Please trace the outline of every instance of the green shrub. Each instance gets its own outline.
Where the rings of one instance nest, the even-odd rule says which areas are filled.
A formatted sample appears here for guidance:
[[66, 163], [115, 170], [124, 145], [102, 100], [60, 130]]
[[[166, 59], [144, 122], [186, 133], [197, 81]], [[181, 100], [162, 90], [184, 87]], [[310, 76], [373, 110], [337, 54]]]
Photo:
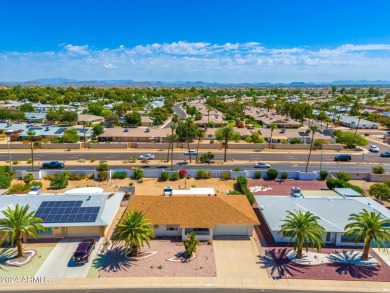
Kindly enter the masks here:
[[32, 181], [28, 184], [29, 188], [32, 186], [38, 186], [43, 187], [43, 183], [39, 181]]
[[106, 171], [102, 171], [98, 172], [97, 176], [99, 181], [104, 181], [108, 180], [108, 172]]
[[56, 174], [52, 180], [51, 179], [50, 187], [54, 189], [62, 189], [66, 187], [67, 187], [68, 183], [68, 176], [67, 176], [64, 174]]
[[38, 141], [35, 141], [33, 144], [34, 149], [36, 149], [41, 148], [42, 142]]
[[271, 169], [267, 170], [267, 173], [268, 179], [273, 180], [275, 180], [276, 179], [278, 175], [278, 171], [275, 169]]
[[390, 187], [390, 179], [388, 179], [383, 182], [383, 183]]
[[321, 180], [325, 180], [327, 177], [328, 176], [328, 172], [324, 170], [323, 170], [321, 171], [320, 172], [320, 178]]
[[374, 167], [372, 167], [372, 173], [375, 174], [385, 174], [385, 170], [383, 166], [381, 164], [380, 166]]
[[341, 171], [337, 173], [337, 178], [346, 182], [348, 182], [350, 179], [351, 181], [351, 177], [348, 173]]
[[47, 175], [43, 177], [43, 178], [47, 180], [52, 181], [57, 174], [49, 174], [51, 175]]
[[200, 162], [203, 163], [210, 163], [213, 158], [214, 160], [214, 154], [210, 152], [208, 152], [206, 153], [201, 155], [199, 159]]
[[92, 163], [96, 161], [96, 159], [95, 158], [91, 158], [90, 161]]
[[368, 191], [371, 197], [372, 196], [376, 198], [376, 199], [383, 200], [388, 200], [390, 197], [390, 187], [383, 183], [374, 183], [374, 184], [370, 186], [369, 191]]
[[28, 193], [29, 189], [28, 187], [27, 189], [27, 184], [17, 183], [11, 186], [8, 191], [7, 194], [24, 194]]
[[254, 174], [255, 179], [261, 179], [262, 173], [261, 171], [256, 171]]
[[109, 171], [109, 165], [108, 167], [107, 163], [104, 163], [100, 162], [96, 169], [96, 171]]
[[197, 173], [197, 177], [200, 179], [210, 179], [211, 177], [211, 173], [207, 171], [203, 170], [198, 170]]
[[23, 179], [26, 184], [30, 183], [34, 178], [33, 174], [31, 173], [29, 173], [25, 175]]
[[30, 159], [27, 159], [27, 164], [31, 164], [32, 162], [32, 158], [28, 158]]
[[138, 180], [143, 178], [144, 176], [144, 174], [143, 169], [139, 168], [135, 168], [134, 171], [134, 179]]
[[135, 156], [130, 157], [128, 160], [130, 163], [135, 163], [136, 161], [137, 160]]
[[168, 172], [164, 171], [161, 173], [160, 180], [163, 181], [167, 181], [169, 180], [169, 176]]
[[68, 180], [77, 181], [83, 180], [87, 178], [87, 175], [83, 174], [81, 174], [71, 173], [70, 175], [69, 173]]
[[364, 190], [358, 186], [351, 184], [345, 181], [340, 179], [339, 179], [330, 178], [326, 179], [326, 184], [329, 189], [340, 188], [350, 188], [357, 192], [361, 194], [364, 194]]
[[221, 179], [224, 180], [230, 180], [231, 178], [231, 173], [228, 171], [224, 172], [222, 172], [221, 175]]
[[250, 204], [253, 205], [256, 201], [254, 196], [249, 190], [247, 186], [247, 180], [246, 178], [242, 176], [238, 176], [237, 179], [237, 184], [238, 184], [241, 191], [247, 198]]
[[175, 181], [179, 180], [180, 176], [179, 178], [179, 173], [175, 173], [171, 174], [170, 180]]
[[121, 172], [116, 172], [113, 174], [112, 175], [112, 179], [125, 179], [127, 177], [127, 173], [123, 171]]
[[285, 180], [286, 179], [288, 178], [288, 173], [284, 172], [282, 172], [281, 175], [281, 179]]
[[233, 171], [238, 172], [238, 171], [242, 171], [242, 169], [238, 167], [233, 168]]
[[290, 144], [300, 144], [301, 143], [300, 139], [296, 138], [294, 138], [290, 140]]
[[12, 164], [14, 165], [18, 165], [19, 163], [19, 161], [17, 160], [13, 160]]
[[12, 178], [10, 175], [6, 174], [0, 174], [0, 189], [5, 189], [9, 188], [11, 184]]

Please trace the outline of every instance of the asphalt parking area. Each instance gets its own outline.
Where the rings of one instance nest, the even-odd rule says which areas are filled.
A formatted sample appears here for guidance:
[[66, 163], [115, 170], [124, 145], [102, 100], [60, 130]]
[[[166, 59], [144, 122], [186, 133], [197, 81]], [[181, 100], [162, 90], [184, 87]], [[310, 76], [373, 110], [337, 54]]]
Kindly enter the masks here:
[[103, 238], [95, 238], [96, 244], [95, 249], [92, 251], [89, 262], [84, 264], [75, 264], [72, 260], [72, 256], [77, 247], [79, 242], [81, 242], [83, 238], [65, 238], [58, 242], [57, 244], [45, 261], [39, 269], [35, 276], [37, 277], [56, 278], [82, 278], [86, 277], [89, 270], [93, 262], [92, 260], [96, 257], [98, 250], [102, 243]]

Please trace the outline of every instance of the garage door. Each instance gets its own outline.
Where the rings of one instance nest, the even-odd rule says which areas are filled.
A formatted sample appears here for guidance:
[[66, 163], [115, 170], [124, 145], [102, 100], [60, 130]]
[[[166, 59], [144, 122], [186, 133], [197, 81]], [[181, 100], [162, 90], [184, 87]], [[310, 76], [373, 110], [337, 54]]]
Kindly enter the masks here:
[[85, 227], [67, 227], [67, 237], [99, 237], [100, 227], [88, 227], [83, 226]]
[[214, 235], [219, 236], [243, 236], [250, 235], [251, 232], [253, 228], [249, 228], [249, 226], [245, 225], [216, 225], [216, 227], [214, 231]]

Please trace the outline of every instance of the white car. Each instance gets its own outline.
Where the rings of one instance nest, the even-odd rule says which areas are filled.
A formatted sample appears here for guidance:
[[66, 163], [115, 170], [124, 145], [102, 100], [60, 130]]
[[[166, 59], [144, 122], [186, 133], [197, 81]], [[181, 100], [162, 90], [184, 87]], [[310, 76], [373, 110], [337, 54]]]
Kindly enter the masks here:
[[191, 150], [184, 153], [186, 155], [197, 155], [197, 152], [193, 150]]
[[142, 160], [146, 159], [147, 160], [153, 160], [155, 159], [155, 155], [151, 154], [146, 154], [139, 156], [139, 159]]
[[369, 150], [372, 152], [378, 153], [379, 152], [379, 148], [375, 145], [372, 145]]
[[270, 164], [260, 163], [256, 163], [254, 167], [255, 168], [269, 168], [272, 166]]

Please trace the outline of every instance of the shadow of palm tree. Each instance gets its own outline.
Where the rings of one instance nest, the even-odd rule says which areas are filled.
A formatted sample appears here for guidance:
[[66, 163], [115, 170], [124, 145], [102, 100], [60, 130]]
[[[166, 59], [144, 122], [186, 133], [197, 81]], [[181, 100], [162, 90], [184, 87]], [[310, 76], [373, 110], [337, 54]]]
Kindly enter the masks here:
[[124, 255], [125, 255], [125, 249], [122, 247], [116, 247], [111, 250], [110, 250], [104, 255], [98, 255], [94, 261], [93, 260], [92, 266], [96, 269], [100, 271], [102, 270], [106, 272], [115, 272], [124, 270], [124, 271], [134, 265], [134, 262], [126, 259]]
[[6, 271], [6, 269], [4, 269], [4, 267], [3, 263], [8, 260], [15, 251], [15, 249], [9, 248], [4, 248], [0, 250], [0, 270]]
[[[328, 257], [332, 262], [336, 262], [340, 263], [349, 264], [363, 265], [364, 267], [364, 264], [360, 264], [358, 263], [363, 261], [362, 256], [362, 254], [358, 251], [348, 251], [342, 252], [342, 253], [337, 251], [337, 252], [330, 255]], [[376, 264], [376, 260], [375, 258], [371, 256], [368, 261], [365, 261], [366, 266], [372, 264]], [[370, 261], [374, 261], [371, 264]]]
[[355, 279], [357, 279], [370, 278], [375, 276], [378, 275], [379, 271], [380, 271], [378, 266], [365, 266], [348, 264], [338, 263], [332, 263], [328, 265], [335, 268], [336, 268], [336, 272], [341, 275], [345, 274], [350, 276]]
[[279, 268], [283, 268], [286, 275], [295, 276], [295, 273], [304, 273], [310, 267], [308, 266], [294, 263], [287, 257], [287, 253], [291, 250], [286, 248], [279, 249], [273, 249], [268, 251], [265, 256], [259, 256], [260, 261], [259, 262], [260, 264], [264, 264], [260, 267], [262, 268], [271, 270], [271, 276], [277, 271], [279, 275]]

